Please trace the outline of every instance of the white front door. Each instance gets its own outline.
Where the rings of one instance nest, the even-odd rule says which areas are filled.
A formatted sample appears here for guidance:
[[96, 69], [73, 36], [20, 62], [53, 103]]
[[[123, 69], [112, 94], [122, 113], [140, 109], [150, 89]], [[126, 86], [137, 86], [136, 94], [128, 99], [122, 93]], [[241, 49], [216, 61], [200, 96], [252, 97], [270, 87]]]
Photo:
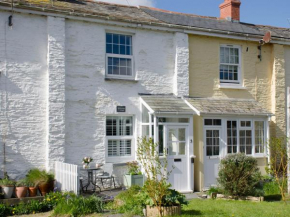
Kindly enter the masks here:
[[189, 181], [189, 162], [188, 151], [189, 153], [188, 146], [188, 126], [167, 126], [166, 133], [166, 138], [168, 158], [168, 171], [171, 171], [168, 181], [171, 183], [173, 189], [183, 192], [188, 192], [190, 188]]
[[204, 134], [205, 132], [204, 145], [204, 188], [208, 188], [213, 185], [217, 185], [217, 180], [219, 168], [220, 159], [221, 147], [221, 130], [216, 128], [206, 128]]

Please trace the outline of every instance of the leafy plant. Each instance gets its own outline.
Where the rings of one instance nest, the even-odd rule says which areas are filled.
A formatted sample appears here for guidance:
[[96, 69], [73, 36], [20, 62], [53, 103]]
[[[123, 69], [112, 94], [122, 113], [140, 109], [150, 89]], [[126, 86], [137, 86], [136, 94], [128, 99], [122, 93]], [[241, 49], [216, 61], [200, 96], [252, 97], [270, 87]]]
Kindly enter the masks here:
[[162, 208], [165, 197], [170, 194], [169, 190], [170, 186], [167, 182], [169, 176], [172, 171], [168, 171], [167, 167], [168, 165], [166, 153], [164, 150], [165, 156], [161, 159], [159, 155], [159, 145], [153, 142], [152, 138], [146, 139], [148, 137], [138, 138], [137, 158], [145, 172], [147, 179], [144, 185], [143, 191], [146, 192], [152, 203], [150, 205], [157, 207], [160, 216], [163, 216], [163, 210]]
[[256, 190], [256, 187], [261, 179], [261, 174], [257, 165], [257, 160], [251, 156], [247, 156], [241, 152], [237, 154], [232, 154], [227, 156], [221, 160], [219, 173], [218, 182], [225, 194], [228, 194], [232, 196], [246, 196], [255, 194]]
[[99, 198], [95, 196], [91, 196], [87, 198], [81, 197], [72, 197], [62, 201], [58, 203], [54, 210], [53, 215], [55, 216], [62, 215], [71, 216], [73, 217], [86, 215], [94, 213], [99, 213], [103, 212], [103, 204], [100, 198]]
[[217, 187], [211, 186], [207, 192], [208, 195], [211, 195], [213, 193], [222, 193], [222, 190], [221, 189]]
[[275, 181], [279, 187], [281, 196], [283, 201], [286, 201], [287, 179], [287, 166], [289, 165], [290, 161], [289, 157], [287, 153], [287, 148], [286, 143], [287, 145], [287, 139], [285, 138], [277, 138], [273, 137], [275, 138], [271, 138], [268, 144], [268, 147], [271, 153], [270, 159], [269, 166], [267, 169], [267, 172], [274, 177]]
[[34, 184], [36, 186], [42, 183], [48, 183], [54, 180], [54, 174], [44, 171], [46, 170], [33, 169], [29, 171], [26, 177], [27, 177], [27, 181]]
[[132, 186], [126, 191], [121, 192], [120, 194], [116, 196], [113, 202], [113, 203], [107, 205], [106, 208], [116, 211], [116, 213], [119, 213], [131, 215], [143, 215], [144, 202], [140, 196], [141, 187], [140, 187], [136, 185]]
[[128, 174], [133, 175], [141, 175], [142, 173], [140, 170], [139, 165], [137, 161], [131, 161], [133, 162], [129, 162], [127, 163], [128, 169], [129, 169]]
[[11, 207], [4, 204], [0, 204], [0, 216], [4, 217], [12, 215], [12, 208]]
[[0, 186], [14, 186], [15, 185], [15, 181], [11, 180], [6, 177], [6, 178], [0, 180]]
[[27, 187], [28, 185], [27, 179], [22, 179], [17, 181], [15, 186], [18, 187]]

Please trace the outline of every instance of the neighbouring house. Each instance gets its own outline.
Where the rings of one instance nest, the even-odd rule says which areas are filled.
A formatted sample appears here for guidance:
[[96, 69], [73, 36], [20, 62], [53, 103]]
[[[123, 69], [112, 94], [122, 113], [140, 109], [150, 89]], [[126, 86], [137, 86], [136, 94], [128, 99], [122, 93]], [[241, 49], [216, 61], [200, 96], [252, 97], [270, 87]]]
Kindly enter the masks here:
[[[65, 0], [54, 1], [14, 0], [14, 5], [8, 0], [0, 1], [0, 114], [1, 144], [6, 143], [6, 168], [12, 178], [23, 176], [30, 168], [37, 167], [53, 170], [55, 160], [80, 165], [83, 157], [88, 156], [92, 157], [95, 163], [112, 162], [115, 168], [114, 172], [120, 185], [126, 169], [124, 163], [134, 160], [138, 137], [149, 136], [159, 143], [161, 157], [166, 150], [170, 169], [174, 165], [174, 169], [169, 178], [173, 188], [183, 192], [198, 191], [216, 184], [219, 162], [221, 158], [230, 153], [242, 152], [256, 157], [262, 172], [267, 163], [268, 153], [265, 142], [272, 136], [284, 136], [288, 130], [286, 119], [286, 97], [290, 71], [290, 29], [257, 25], [240, 22], [240, 0], [225, 0], [220, 6], [221, 16], [218, 18], [179, 13], [146, 7], [136, 7], [81, 0], [77, 1]], [[271, 32], [271, 42], [264, 44], [263, 37], [267, 32]], [[0, 159], [2, 164], [4, 156], [1, 152]]]

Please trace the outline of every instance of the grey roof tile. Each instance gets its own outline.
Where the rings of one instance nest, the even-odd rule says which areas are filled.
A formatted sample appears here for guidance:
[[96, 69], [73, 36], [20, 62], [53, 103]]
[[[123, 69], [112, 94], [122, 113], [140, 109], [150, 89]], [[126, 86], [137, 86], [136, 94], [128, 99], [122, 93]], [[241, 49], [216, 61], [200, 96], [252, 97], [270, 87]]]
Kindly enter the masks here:
[[226, 99], [206, 98], [186, 98], [187, 101], [197, 110], [202, 114], [227, 114], [248, 115], [263, 115], [267, 116], [269, 115], [273, 115], [272, 113], [268, 111], [258, 102], [254, 100], [238, 99]]
[[183, 99], [176, 97], [172, 95], [142, 95], [141, 97], [150, 107], [155, 113], [185, 113], [194, 114], [195, 112], [185, 103]]

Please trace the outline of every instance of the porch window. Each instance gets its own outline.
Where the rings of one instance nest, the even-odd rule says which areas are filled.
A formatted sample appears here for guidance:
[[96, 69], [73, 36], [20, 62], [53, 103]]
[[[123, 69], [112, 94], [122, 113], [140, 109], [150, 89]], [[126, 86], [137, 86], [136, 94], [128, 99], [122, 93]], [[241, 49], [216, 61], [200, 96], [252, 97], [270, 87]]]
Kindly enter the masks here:
[[264, 122], [262, 121], [255, 121], [255, 153], [264, 153], [265, 138], [264, 131]]
[[229, 45], [221, 45], [220, 48], [220, 82], [222, 83], [226, 83], [239, 84], [240, 82], [241, 73], [240, 66], [240, 48], [239, 46]]
[[128, 78], [133, 78], [133, 64], [132, 43], [132, 35], [127, 35], [111, 33], [106, 33], [106, 75], [107, 77]]
[[228, 153], [237, 153], [237, 121], [227, 121], [227, 149]]
[[130, 116], [107, 116], [106, 119], [106, 125], [107, 147], [107, 156], [110, 157], [130, 157], [132, 154], [133, 131], [133, 118]]

